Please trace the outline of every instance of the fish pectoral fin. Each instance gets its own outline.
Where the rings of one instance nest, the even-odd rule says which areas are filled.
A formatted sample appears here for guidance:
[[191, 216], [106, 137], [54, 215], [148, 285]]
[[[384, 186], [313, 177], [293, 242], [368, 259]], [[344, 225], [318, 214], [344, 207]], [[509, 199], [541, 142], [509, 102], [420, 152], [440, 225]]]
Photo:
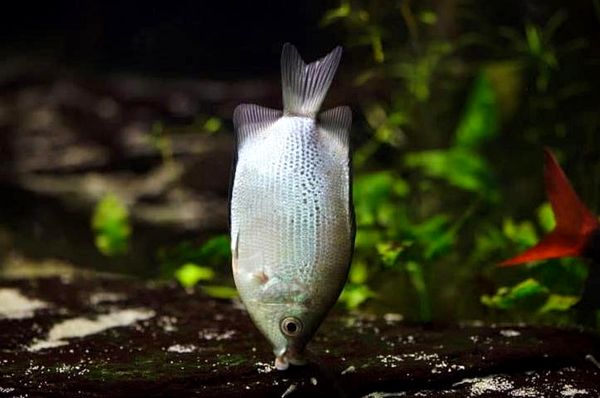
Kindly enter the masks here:
[[232, 269], [234, 273], [238, 273], [238, 255], [239, 235], [239, 231], [234, 230], [232, 234], [231, 244], [232, 264]]
[[283, 297], [292, 297], [296, 300], [304, 300], [307, 291], [306, 287], [294, 282], [283, 281], [276, 276], [270, 276], [265, 282], [261, 281], [253, 274], [256, 283], [260, 284], [261, 288], [260, 292], [261, 300], [265, 302], [280, 302]]
[[349, 151], [350, 141], [349, 136], [352, 118], [351, 109], [347, 106], [340, 106], [323, 112], [319, 116], [319, 125], [322, 138], [328, 147], [341, 159], [345, 161], [349, 161]]
[[242, 148], [245, 143], [261, 138], [265, 134], [269, 127], [273, 124], [282, 116], [282, 112], [280, 111], [252, 104], [241, 104], [235, 108], [233, 119], [238, 151]]

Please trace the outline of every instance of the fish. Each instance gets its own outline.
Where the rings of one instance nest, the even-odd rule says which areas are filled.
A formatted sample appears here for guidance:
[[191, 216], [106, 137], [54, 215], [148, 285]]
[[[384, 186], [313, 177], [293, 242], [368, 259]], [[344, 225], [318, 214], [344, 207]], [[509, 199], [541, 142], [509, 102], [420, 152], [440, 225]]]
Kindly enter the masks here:
[[271, 344], [275, 355], [275, 367], [283, 371], [291, 365], [304, 365], [307, 361], [305, 348], [338, 298], [347, 278], [354, 248], [355, 226], [352, 198], [352, 174], [350, 145], [351, 111], [348, 106], [341, 106], [319, 113], [323, 101], [331, 84], [340, 61], [342, 50], [339, 46], [317, 61], [306, 64], [294, 46], [286, 42], [281, 53], [281, 72], [283, 111], [252, 104], [239, 104], [234, 111], [235, 148], [230, 198], [230, 229], [233, 276], [239, 295], [255, 325]]
[[595, 324], [595, 311], [600, 308], [600, 223], [598, 219], [580, 199], [551, 151], [545, 147], [544, 152], [544, 178], [546, 191], [556, 222], [555, 228], [534, 246], [515, 256], [499, 263], [500, 267], [508, 267], [530, 262], [567, 257], [579, 257], [589, 262], [588, 273], [580, 297], [574, 308], [579, 311], [578, 318], [580, 322]]
[[546, 190], [556, 222], [554, 229], [541, 240], [538, 244], [518, 255], [499, 263], [500, 266], [512, 266], [528, 262], [565, 257], [576, 257], [585, 256], [591, 249], [590, 245], [595, 242], [595, 237], [600, 229], [600, 222], [583, 203], [574, 190], [567, 177], [550, 150], [545, 147], [544, 152], [544, 178]]

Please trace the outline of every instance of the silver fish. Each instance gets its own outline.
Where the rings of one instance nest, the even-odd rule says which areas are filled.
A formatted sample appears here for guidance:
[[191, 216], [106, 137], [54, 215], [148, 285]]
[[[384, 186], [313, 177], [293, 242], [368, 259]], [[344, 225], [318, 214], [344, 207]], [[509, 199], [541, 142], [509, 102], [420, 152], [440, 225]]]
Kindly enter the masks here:
[[351, 166], [349, 146], [351, 111], [345, 105], [317, 114], [337, 69], [341, 55], [341, 46], [316, 62], [305, 64], [294, 46], [285, 44], [281, 58], [283, 103], [284, 112], [248, 104], [239, 105], [233, 114], [236, 137], [236, 160], [234, 165], [230, 204], [232, 266], [236, 287], [254, 323], [271, 343], [276, 357], [275, 366], [282, 371], [291, 364], [305, 364], [304, 349], [337, 299], [345, 283], [352, 255], [355, 231], [351, 193]]

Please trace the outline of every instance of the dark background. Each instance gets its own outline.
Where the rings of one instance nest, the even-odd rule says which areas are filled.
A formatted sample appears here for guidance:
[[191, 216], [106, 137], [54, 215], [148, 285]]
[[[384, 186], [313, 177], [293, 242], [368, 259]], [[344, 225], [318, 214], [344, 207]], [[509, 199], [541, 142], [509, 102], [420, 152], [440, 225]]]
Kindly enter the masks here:
[[109, 1], [60, 1], [50, 2], [22, 1], [5, 8], [0, 18], [1, 51], [5, 57], [19, 55], [33, 56], [73, 68], [101, 73], [120, 71], [138, 72], [162, 76], [231, 77], [239, 78], [278, 71], [278, 59], [281, 45], [288, 40], [301, 48], [306, 57], [315, 57], [340, 42], [331, 29], [320, 29], [318, 23], [324, 11], [336, 3], [331, 1], [316, 2], [180, 1], [113, 2]]

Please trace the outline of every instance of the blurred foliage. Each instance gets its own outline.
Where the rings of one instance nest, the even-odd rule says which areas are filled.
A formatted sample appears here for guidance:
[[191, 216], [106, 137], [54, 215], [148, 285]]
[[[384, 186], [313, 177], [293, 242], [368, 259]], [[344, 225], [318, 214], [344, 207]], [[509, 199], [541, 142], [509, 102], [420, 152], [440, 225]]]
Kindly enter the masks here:
[[223, 280], [219, 280], [219, 272], [214, 271], [227, 268], [230, 263], [230, 247], [228, 235], [219, 235], [208, 240], [202, 244], [198, 244], [188, 241], [182, 242], [173, 247], [163, 247], [157, 252], [163, 275], [168, 278], [173, 275], [184, 288], [191, 288], [201, 283], [200, 289], [208, 295], [215, 298], [225, 299], [237, 297], [237, 292], [231, 284], [230, 280], [226, 280], [221, 276]]
[[209, 296], [214, 298], [221, 299], [232, 299], [238, 297], [238, 293], [235, 287], [230, 286], [226, 285], [208, 285], [206, 286], [202, 286], [202, 291]]
[[158, 150], [161, 155], [163, 162], [167, 164], [173, 162], [173, 157], [172, 140], [168, 136], [165, 131], [165, 125], [161, 122], [154, 122], [151, 127], [150, 135], [151, 144]]
[[530, 312], [536, 311], [539, 314], [544, 314], [553, 311], [565, 311], [578, 302], [578, 296], [571, 296], [555, 294], [551, 294], [548, 288], [538, 282], [537, 280], [529, 278], [512, 287], [500, 287], [494, 296], [485, 295], [481, 297], [482, 303], [488, 307], [503, 310], [513, 310], [526, 309]]
[[[587, 274], [586, 264], [577, 259], [554, 260], [508, 268], [497, 268], [499, 262], [533, 245], [555, 225], [551, 207], [543, 201], [542, 146], [552, 147], [577, 191], [593, 211], [600, 205], [600, 114], [597, 110], [600, 90], [598, 41], [587, 29], [600, 21], [591, 4], [589, 15], [567, 3], [543, 2], [504, 3], [469, 0], [341, 0], [322, 16], [321, 25], [343, 39], [352, 69], [350, 84], [355, 107], [353, 164], [355, 169], [353, 190], [357, 227], [354, 261], [339, 303], [349, 309], [402, 312], [409, 319], [495, 318], [564, 322], [578, 298]], [[228, 237], [218, 236], [203, 243], [187, 242], [159, 249], [158, 257], [164, 277], [175, 278], [186, 288], [197, 286], [213, 297], [230, 298], [237, 293], [221, 272], [230, 261]], [[121, 217], [114, 197], [112, 206], [99, 204], [93, 223], [99, 249], [107, 253], [124, 252], [129, 234], [125, 207], [120, 207]], [[150, 136], [166, 163], [174, 161], [171, 134], [178, 130], [156, 122]], [[212, 135], [222, 129], [222, 120], [202, 114], [193, 121], [193, 129]]]
[[175, 276], [180, 283], [185, 287], [191, 287], [195, 286], [198, 282], [210, 280], [214, 278], [215, 274], [212, 269], [208, 267], [202, 266], [192, 263], [186, 263], [175, 271]]
[[159, 249], [158, 253], [158, 257], [163, 275], [167, 276], [172, 275], [184, 264], [200, 264], [211, 267], [221, 267], [225, 264], [229, 264], [230, 254], [230, 250], [229, 239], [227, 235], [219, 235], [210, 239], [201, 245], [188, 241], [181, 242], [173, 247], [164, 247]]
[[95, 245], [101, 253], [107, 256], [111, 256], [120, 255], [126, 253], [131, 232], [128, 212], [126, 206], [119, 198], [112, 194], [107, 194], [98, 202], [94, 210], [91, 223], [93, 231], [95, 235]]
[[547, 17], [533, 18], [508, 10], [506, 19], [494, 11], [506, 7], [501, 3], [462, 1], [416, 1], [342, 0], [322, 17], [322, 25], [341, 30], [352, 53], [370, 55], [355, 60], [359, 68], [353, 84], [359, 95], [359, 112], [352, 132], [368, 132], [355, 137], [354, 165], [355, 169], [354, 197], [357, 225], [356, 250], [349, 281], [339, 301], [348, 308], [399, 309], [410, 317], [424, 320], [447, 317], [512, 316], [534, 315], [545, 320], [569, 309], [576, 301], [588, 272], [580, 260], [564, 259], [510, 268], [497, 268], [496, 263], [536, 243], [542, 235], [553, 228], [554, 220], [549, 203], [539, 206], [543, 196], [541, 147], [547, 145], [554, 147], [576, 187], [594, 210], [600, 199], [600, 169], [583, 162], [586, 153], [599, 152], [596, 136], [600, 118], [592, 105], [599, 102], [591, 87], [599, 88], [594, 68], [600, 58], [590, 53], [587, 37], [577, 36], [565, 10], [544, 6]]
[[157, 121], [152, 124], [150, 129], [149, 136], [150, 143], [161, 155], [163, 162], [167, 164], [174, 162], [173, 139], [179, 134], [185, 134], [191, 131], [196, 132], [201, 132], [207, 134], [214, 134], [222, 130], [223, 122], [219, 117], [202, 114], [198, 114], [191, 125], [178, 126], [172, 125], [167, 126], [161, 121]]

